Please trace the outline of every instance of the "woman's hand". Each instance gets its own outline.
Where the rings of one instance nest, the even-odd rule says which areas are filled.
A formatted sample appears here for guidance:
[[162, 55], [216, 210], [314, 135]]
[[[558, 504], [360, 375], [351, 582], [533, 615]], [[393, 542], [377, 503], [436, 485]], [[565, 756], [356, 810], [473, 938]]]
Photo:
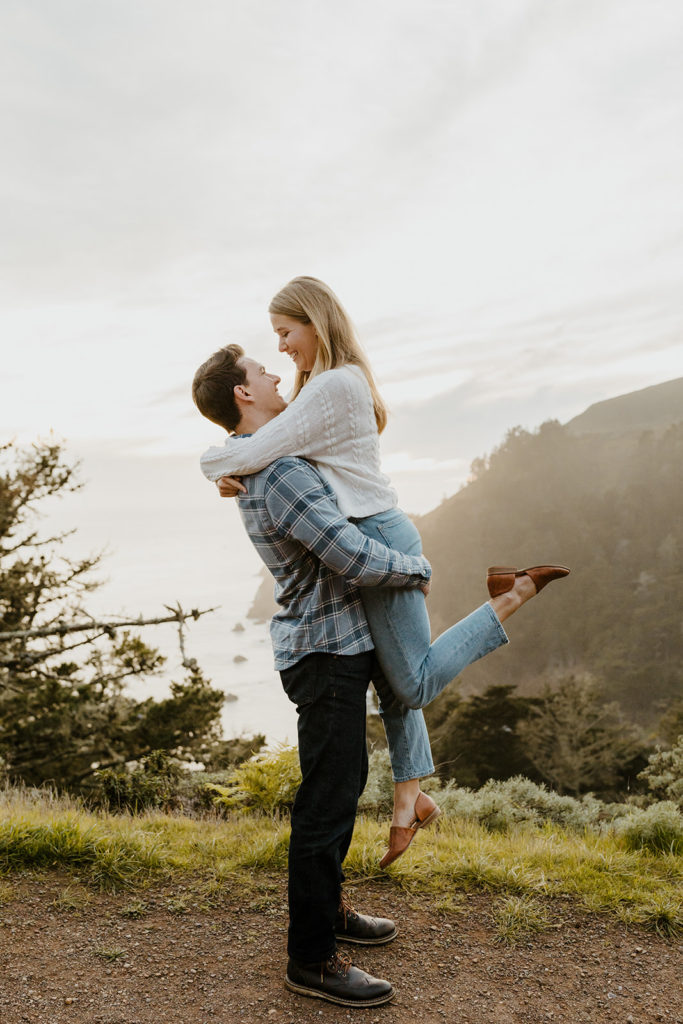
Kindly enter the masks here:
[[431, 579], [419, 585], [418, 589], [421, 590], [425, 597], [427, 597], [430, 591], [431, 587]]
[[216, 481], [216, 483], [221, 497], [235, 497], [239, 492], [247, 493], [247, 489], [241, 482], [241, 478], [225, 476]]

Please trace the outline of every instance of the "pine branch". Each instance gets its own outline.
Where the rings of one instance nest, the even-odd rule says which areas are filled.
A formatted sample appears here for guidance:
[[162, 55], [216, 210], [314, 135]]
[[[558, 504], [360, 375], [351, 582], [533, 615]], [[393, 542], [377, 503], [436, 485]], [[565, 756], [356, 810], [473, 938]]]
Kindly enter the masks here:
[[34, 531], [11, 547], [4, 547], [0, 548], [0, 557], [5, 557], [24, 547], [30, 547], [35, 548], [62, 543], [67, 537], [71, 536], [77, 532], [75, 528], [41, 540], [35, 540], [38, 535], [38, 531]]
[[0, 656], [0, 666], [14, 667], [25, 670], [41, 662], [46, 661], [55, 656], [62, 656], [78, 648], [92, 644], [101, 637], [109, 634], [109, 630], [102, 630], [94, 636], [90, 636], [85, 639], [72, 644], [60, 646], [39, 651], [25, 651], [13, 656]]
[[26, 630], [0, 632], [0, 641], [56, 636], [63, 636], [69, 633], [82, 632], [98, 629], [110, 635], [119, 628], [130, 626], [142, 626], [175, 622], [182, 626], [188, 618], [196, 620], [201, 616], [217, 610], [217, 607], [202, 610], [194, 609], [185, 613], [179, 604], [170, 616], [146, 619], [142, 617], [134, 619], [124, 619], [117, 621], [100, 621], [92, 620], [85, 622], [70, 623], [62, 622], [41, 628]]

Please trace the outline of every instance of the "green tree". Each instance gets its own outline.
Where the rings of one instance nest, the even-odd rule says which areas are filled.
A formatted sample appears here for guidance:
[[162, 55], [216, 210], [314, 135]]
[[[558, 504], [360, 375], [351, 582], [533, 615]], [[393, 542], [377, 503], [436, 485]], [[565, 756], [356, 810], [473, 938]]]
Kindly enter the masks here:
[[683, 732], [683, 698], [677, 698], [667, 709], [659, 723], [658, 729], [658, 733], [665, 744], [674, 745], [677, 740]]
[[[184, 657], [186, 679], [172, 683], [170, 696], [163, 700], [136, 700], [126, 692], [131, 678], [150, 678], [160, 674], [165, 658], [119, 623], [95, 621], [83, 608], [84, 599], [97, 585], [92, 576], [100, 557], [73, 560], [63, 557], [60, 547], [66, 535], [41, 537], [37, 523], [47, 500], [77, 489], [76, 467], [66, 462], [59, 444], [38, 444], [25, 451], [9, 444], [0, 449], [0, 763], [9, 779], [36, 785], [49, 780], [63, 788], [87, 789], [97, 768], [121, 765], [164, 749], [180, 760], [202, 760], [219, 765], [227, 750], [220, 733], [219, 718], [225, 695], [210, 685], [195, 662]], [[199, 616], [199, 611], [186, 614], [179, 608], [161, 620], [133, 620], [133, 624], [175, 620], [181, 631], [186, 618]]]
[[478, 787], [490, 779], [506, 779], [515, 775], [536, 776], [519, 736], [519, 724], [527, 718], [534, 703], [532, 699], [515, 696], [515, 687], [507, 685], [490, 686], [483, 694], [463, 700], [456, 691], [449, 691], [426, 710], [434, 758], [438, 762], [445, 777], [454, 777], [461, 786]]
[[[538, 695], [549, 675], [561, 670], [587, 672], [600, 679], [606, 700], [617, 700], [627, 717], [654, 731], [663, 712], [683, 692], [683, 633], [679, 625], [683, 579], [683, 487], [680, 469], [683, 459], [683, 422], [655, 431], [633, 430], [626, 410], [618, 426], [601, 433], [584, 433], [551, 421], [532, 434], [515, 428], [488, 458], [475, 461], [469, 484], [418, 521], [425, 553], [436, 569], [428, 604], [433, 631], [436, 636], [483, 600], [486, 565], [496, 564], [525, 566], [549, 560], [570, 566], [573, 574], [527, 605], [508, 625], [512, 642], [507, 650], [482, 659], [465, 670], [468, 689], [478, 693], [501, 681], [518, 686], [521, 693]], [[675, 723], [666, 726], [669, 741], [677, 735]], [[636, 395], [628, 406], [637, 421]]]
[[646, 762], [646, 746], [636, 729], [624, 723], [618, 703], [614, 702], [605, 703], [600, 692], [592, 682], [578, 679], [572, 676], [563, 680], [557, 689], [546, 688], [539, 702], [533, 707], [529, 719], [520, 725], [520, 733], [528, 757], [541, 779], [561, 794], [576, 796], [591, 791], [604, 796], [615, 794], [630, 785]]
[[670, 749], [664, 749], [658, 748], [648, 759], [648, 765], [640, 774], [640, 778], [646, 782], [652, 796], [657, 800], [675, 802], [683, 809], [683, 734], [681, 734]]

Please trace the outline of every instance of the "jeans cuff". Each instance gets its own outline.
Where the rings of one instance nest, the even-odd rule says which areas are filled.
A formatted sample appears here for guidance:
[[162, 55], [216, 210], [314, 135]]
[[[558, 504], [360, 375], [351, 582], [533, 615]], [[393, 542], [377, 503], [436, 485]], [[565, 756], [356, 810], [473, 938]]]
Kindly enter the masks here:
[[398, 778], [392, 773], [392, 780], [394, 783], [398, 783], [420, 779], [435, 775], [435, 770], [433, 766], [429, 769], [417, 772], [414, 771], [402, 778]]
[[498, 641], [498, 646], [509, 643], [509, 639], [495, 611], [489, 602], [487, 602], [481, 607], [486, 610], [492, 622], [492, 625]]

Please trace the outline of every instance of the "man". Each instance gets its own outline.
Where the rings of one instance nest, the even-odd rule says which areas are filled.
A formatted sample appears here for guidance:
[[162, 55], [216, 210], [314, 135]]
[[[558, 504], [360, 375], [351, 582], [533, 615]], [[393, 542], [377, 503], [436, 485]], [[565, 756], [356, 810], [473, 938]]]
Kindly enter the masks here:
[[[359, 797], [366, 782], [368, 765], [365, 732], [366, 691], [374, 669], [373, 645], [357, 586], [403, 586], [427, 588], [432, 569], [422, 556], [407, 556], [366, 538], [338, 512], [332, 489], [309, 462], [289, 456], [244, 479], [247, 490], [239, 499], [240, 514], [254, 547], [276, 580], [276, 597], [280, 608], [270, 624], [276, 664], [288, 697], [297, 705], [299, 754], [303, 779], [292, 810], [289, 856], [289, 912], [287, 986], [292, 991], [346, 1005], [365, 1007], [387, 1002], [395, 995], [392, 985], [353, 966], [336, 952], [336, 940], [376, 946], [390, 941], [398, 934], [393, 921], [356, 914], [341, 893], [342, 865], [350, 844]], [[287, 407], [277, 390], [280, 378], [245, 356], [240, 346], [230, 345], [214, 354], [196, 373], [193, 384], [193, 400], [206, 418], [237, 434], [253, 433]]]

